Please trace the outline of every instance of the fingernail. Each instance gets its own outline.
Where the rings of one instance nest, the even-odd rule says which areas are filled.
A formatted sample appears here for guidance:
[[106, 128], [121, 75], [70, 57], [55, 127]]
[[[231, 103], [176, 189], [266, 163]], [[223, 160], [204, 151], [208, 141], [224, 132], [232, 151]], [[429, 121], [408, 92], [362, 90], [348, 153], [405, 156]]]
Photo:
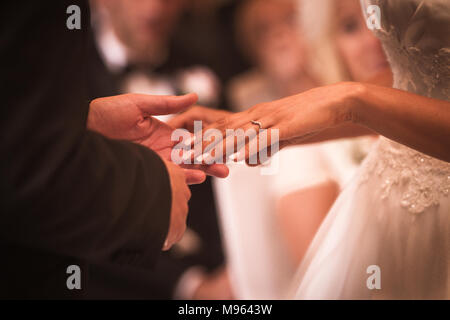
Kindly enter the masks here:
[[185, 146], [189, 146], [194, 143], [195, 143], [196, 139], [196, 136], [190, 136], [189, 139], [188, 139], [184, 142]]
[[193, 152], [195, 151], [192, 150], [188, 150], [190, 151], [185, 152], [182, 158], [183, 162], [191, 158]]
[[240, 152], [237, 152], [233, 154], [228, 158], [230, 159], [234, 161], [234, 160], [238, 159], [239, 155], [240, 157]]
[[186, 140], [184, 142], [185, 147], [186, 146], [190, 146], [192, 143], [192, 136], [190, 137]]
[[202, 162], [203, 160], [203, 155], [199, 155], [196, 159], [197, 162]]
[[206, 163], [207, 162], [213, 158], [214, 157], [210, 154], [212, 153], [208, 153], [203, 155], [203, 159]]

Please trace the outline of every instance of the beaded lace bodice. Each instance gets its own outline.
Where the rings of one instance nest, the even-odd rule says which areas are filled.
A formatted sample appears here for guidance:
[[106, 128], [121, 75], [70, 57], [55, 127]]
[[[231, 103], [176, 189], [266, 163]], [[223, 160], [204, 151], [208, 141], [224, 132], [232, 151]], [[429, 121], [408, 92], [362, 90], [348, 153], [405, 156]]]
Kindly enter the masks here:
[[[362, 0], [363, 7], [365, 12], [368, 5], [378, 5], [381, 10], [381, 29], [375, 31], [376, 35], [381, 39], [391, 65], [394, 76], [394, 87], [437, 99], [450, 100], [450, 0]], [[374, 175], [382, 180], [379, 186], [382, 198], [390, 198], [395, 188], [398, 193], [396, 197], [400, 196], [399, 205], [414, 214], [422, 213], [431, 206], [439, 206], [444, 198], [449, 198], [450, 182], [450, 163], [438, 160], [390, 140], [382, 137], [372, 155], [367, 159], [361, 181], [365, 183]]]

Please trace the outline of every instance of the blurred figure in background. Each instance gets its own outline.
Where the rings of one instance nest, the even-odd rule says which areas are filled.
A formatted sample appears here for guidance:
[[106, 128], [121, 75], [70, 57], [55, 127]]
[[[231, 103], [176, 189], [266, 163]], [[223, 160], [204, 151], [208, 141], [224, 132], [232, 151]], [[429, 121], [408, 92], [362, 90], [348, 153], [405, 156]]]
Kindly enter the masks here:
[[[105, 77], [99, 72], [94, 85], [99, 95], [103, 94], [106, 87], [119, 93], [138, 93], [168, 95], [195, 92], [199, 95], [199, 103], [212, 107], [219, 103], [220, 95], [220, 84], [215, 75], [210, 69], [202, 65], [200, 60], [185, 53], [184, 49], [173, 40], [174, 33], [184, 12], [187, 0], [95, 0], [91, 2], [95, 13], [93, 21], [96, 32], [97, 45], [102, 59], [110, 73]], [[167, 253], [163, 253], [155, 268], [145, 273], [136, 274], [132, 277], [138, 280], [140, 289], [152, 291], [150, 297], [157, 299], [231, 299], [232, 295], [224, 262], [220, 237], [210, 181], [208, 180], [203, 184], [191, 188], [192, 195], [189, 209], [188, 228], [181, 242], [175, 246]]]
[[213, 71], [201, 64], [201, 60], [189, 55], [184, 48], [173, 41], [173, 37], [185, 9], [187, 0], [148, 0], [142, 1], [94, 0], [97, 14], [94, 22], [97, 32], [98, 45], [102, 57], [110, 71], [119, 77], [119, 89], [123, 92], [131, 92], [161, 94], [181, 94], [187, 92], [196, 92], [199, 96], [199, 103], [208, 106], [218, 106], [220, 95], [220, 83]]
[[317, 82], [308, 67], [309, 61], [306, 55], [305, 44], [298, 26], [297, 11], [297, 0], [250, 0], [243, 2], [237, 13], [235, 21], [235, 33], [238, 44], [252, 66], [250, 70], [236, 77], [232, 80], [228, 89], [229, 98], [233, 111], [239, 111], [259, 103], [274, 100], [306, 90], [316, 86]]
[[[235, 11], [243, 1], [239, 0], [186, 0], [186, 13], [175, 35], [176, 40], [190, 56], [194, 56], [212, 69], [216, 73], [224, 87], [235, 76], [248, 68], [248, 63], [243, 56], [236, 43], [233, 30]], [[222, 95], [224, 103], [219, 105], [220, 108], [226, 109], [230, 106], [226, 99], [226, 95]]]
[[391, 86], [392, 82], [392, 77], [387, 60], [380, 42], [367, 27], [366, 22], [362, 14], [361, 6], [358, 0], [316, 0], [314, 1], [301, 1], [301, 8], [300, 12], [302, 29], [304, 33], [305, 41], [307, 41], [311, 59], [310, 64], [314, 74], [318, 76], [322, 86], [342, 81], [379, 81], [383, 84]]

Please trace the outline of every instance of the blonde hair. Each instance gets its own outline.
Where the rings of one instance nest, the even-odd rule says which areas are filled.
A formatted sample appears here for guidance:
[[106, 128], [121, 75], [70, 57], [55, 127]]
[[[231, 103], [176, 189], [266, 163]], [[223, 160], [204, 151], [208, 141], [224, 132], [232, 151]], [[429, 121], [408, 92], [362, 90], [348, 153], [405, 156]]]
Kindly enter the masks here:
[[336, 9], [335, 0], [299, 0], [299, 22], [302, 33], [308, 44], [309, 57], [311, 69], [322, 85], [330, 84], [351, 79], [347, 71], [337, 50], [334, 39], [336, 27], [335, 11]]

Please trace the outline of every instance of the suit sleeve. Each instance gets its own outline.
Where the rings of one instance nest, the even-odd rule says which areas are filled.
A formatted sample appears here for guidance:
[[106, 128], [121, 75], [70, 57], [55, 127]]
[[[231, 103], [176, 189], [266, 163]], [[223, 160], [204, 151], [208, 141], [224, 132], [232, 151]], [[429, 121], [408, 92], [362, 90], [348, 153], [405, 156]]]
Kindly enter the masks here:
[[[85, 1], [9, 1], [1, 4], [0, 9], [8, 14], [0, 23], [0, 50], [2, 101], [0, 137], [1, 158], [1, 191], [0, 240], [54, 253], [95, 261], [146, 266], [153, 264], [160, 251], [168, 230], [171, 204], [170, 182], [165, 165], [156, 153], [133, 143], [108, 139], [85, 129], [89, 103], [87, 85], [89, 77], [87, 59], [88, 47], [92, 45], [88, 7]], [[76, 2], [81, 9], [81, 30], [67, 29], [66, 21], [69, 16], [65, 9]]]

